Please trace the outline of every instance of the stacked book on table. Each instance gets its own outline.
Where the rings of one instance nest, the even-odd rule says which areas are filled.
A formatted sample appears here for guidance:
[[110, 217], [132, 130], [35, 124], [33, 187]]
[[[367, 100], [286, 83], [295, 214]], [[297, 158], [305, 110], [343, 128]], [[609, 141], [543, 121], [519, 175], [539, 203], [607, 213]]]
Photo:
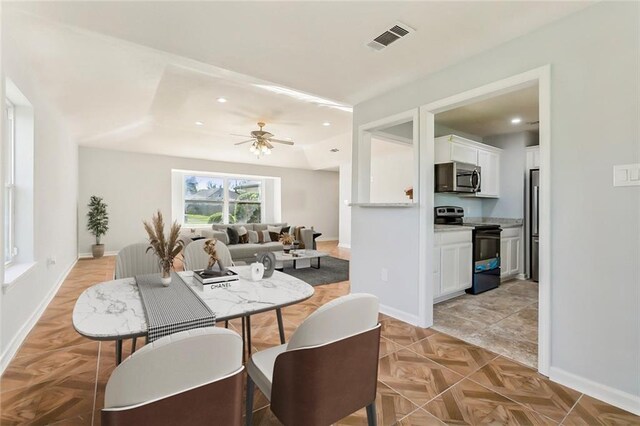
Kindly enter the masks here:
[[194, 271], [194, 278], [199, 285], [201, 290], [205, 291], [220, 288], [229, 288], [235, 282], [239, 281], [239, 275], [234, 271], [227, 269], [222, 271], [210, 270], [204, 269], [206, 270], [198, 270]]

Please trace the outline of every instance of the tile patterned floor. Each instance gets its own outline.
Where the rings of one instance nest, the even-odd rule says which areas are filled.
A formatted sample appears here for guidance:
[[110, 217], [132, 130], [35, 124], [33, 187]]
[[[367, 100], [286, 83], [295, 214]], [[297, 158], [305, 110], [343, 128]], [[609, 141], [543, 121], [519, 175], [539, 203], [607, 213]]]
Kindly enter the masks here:
[[[520, 424], [621, 425], [640, 424], [640, 418], [550, 381], [533, 370], [497, 354], [431, 329], [421, 329], [381, 314], [382, 330], [378, 389], [376, 403], [379, 425], [425, 426], [449, 424]], [[0, 380], [0, 425], [29, 424], [89, 425], [99, 424], [106, 383], [114, 368], [114, 344], [109, 342], [93, 342], [79, 336], [73, 329], [70, 316], [76, 299], [83, 289], [97, 282], [109, 279], [113, 274], [114, 258], [79, 261], [42, 317], [31, 332]], [[302, 321], [320, 305], [349, 292], [349, 282], [318, 286], [315, 295], [306, 302], [283, 309], [285, 331], [288, 337]], [[266, 313], [252, 317], [253, 351], [279, 344], [275, 313]], [[254, 425], [270, 426], [280, 424], [270, 411], [267, 398], [258, 391], [254, 399]], [[340, 421], [338, 425], [366, 425], [366, 415], [363, 409]], [[323, 244], [320, 248], [347, 260], [350, 254], [332, 244]], [[513, 289], [516, 303], [529, 296]], [[497, 307], [495, 317], [508, 314]], [[239, 329], [239, 321], [231, 321], [231, 328]]]
[[477, 295], [466, 294], [435, 305], [434, 310], [434, 330], [447, 334], [518, 361], [533, 368], [537, 368], [538, 336], [538, 284], [532, 281], [512, 280], [501, 284], [499, 288]]

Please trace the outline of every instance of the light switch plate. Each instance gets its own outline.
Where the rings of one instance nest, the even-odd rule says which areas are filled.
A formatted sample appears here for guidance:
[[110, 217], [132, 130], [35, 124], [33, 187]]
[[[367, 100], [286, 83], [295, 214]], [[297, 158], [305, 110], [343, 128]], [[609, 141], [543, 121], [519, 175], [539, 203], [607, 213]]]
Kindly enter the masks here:
[[613, 186], [640, 186], [640, 163], [635, 164], [619, 165], [614, 165], [613, 170]]

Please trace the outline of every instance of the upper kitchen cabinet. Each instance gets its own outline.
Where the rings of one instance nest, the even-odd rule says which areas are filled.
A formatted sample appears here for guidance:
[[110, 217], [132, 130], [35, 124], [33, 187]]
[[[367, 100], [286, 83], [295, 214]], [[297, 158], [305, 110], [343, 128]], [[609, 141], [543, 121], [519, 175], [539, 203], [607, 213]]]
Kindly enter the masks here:
[[527, 170], [534, 169], [538, 169], [540, 166], [540, 149], [539, 144], [535, 146], [531, 146], [526, 148], [526, 160]]
[[480, 173], [481, 179], [479, 192], [471, 194], [460, 194], [461, 196], [493, 198], [499, 198], [500, 192], [500, 159], [502, 150], [498, 148], [454, 135], [447, 135], [435, 139], [435, 164], [454, 162], [461, 162], [475, 165], [481, 168]]

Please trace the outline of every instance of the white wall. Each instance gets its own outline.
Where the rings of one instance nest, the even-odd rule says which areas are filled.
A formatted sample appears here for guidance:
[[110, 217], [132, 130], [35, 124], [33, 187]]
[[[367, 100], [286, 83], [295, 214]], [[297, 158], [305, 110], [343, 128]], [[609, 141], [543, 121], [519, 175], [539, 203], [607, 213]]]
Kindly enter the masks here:
[[[34, 112], [34, 159], [35, 169], [33, 178], [34, 186], [34, 215], [32, 223], [21, 226], [16, 232], [31, 232], [33, 237], [33, 259], [35, 266], [27, 273], [19, 278], [9, 287], [4, 287], [0, 313], [1, 325], [0, 347], [2, 352], [1, 369], [5, 367], [56, 291], [62, 280], [77, 258], [77, 189], [78, 167], [77, 146], [70, 139], [56, 110], [46, 103], [46, 97], [21, 55], [19, 40], [14, 40], [10, 31], [5, 31], [2, 36], [3, 64], [3, 76], [11, 79], [32, 104]], [[46, 265], [49, 257], [56, 259], [55, 265]]]
[[351, 248], [351, 207], [348, 205], [352, 202], [351, 197], [351, 193], [352, 175], [351, 170], [352, 168], [350, 163], [340, 164], [339, 171], [339, 246], [346, 248]]
[[487, 217], [514, 218], [524, 219], [525, 188], [526, 148], [537, 137], [531, 131], [514, 133], [484, 137], [484, 143], [502, 149], [500, 163], [500, 199], [483, 199], [483, 215]]
[[323, 234], [321, 239], [338, 240], [338, 172], [314, 171], [201, 160], [80, 147], [79, 152], [79, 195], [78, 250], [81, 254], [90, 253], [93, 239], [86, 229], [86, 205], [91, 195], [102, 196], [107, 204], [110, 217], [110, 230], [102, 239], [108, 252], [116, 251], [126, 245], [146, 238], [141, 220], [148, 219], [159, 208], [167, 218], [171, 218], [171, 170], [175, 169], [281, 177], [281, 192], [282, 220], [292, 224], [311, 226]]
[[[571, 377], [582, 390], [604, 389], [612, 399], [640, 407], [640, 268], [640, 187], [612, 187], [612, 165], [640, 162], [639, 90], [639, 4], [603, 2], [451, 67], [358, 105], [354, 109], [354, 129], [363, 124], [551, 63], [551, 257], [551, 371], [554, 377]], [[380, 296], [381, 302], [410, 317], [417, 314], [418, 257], [417, 250], [418, 209], [375, 209], [353, 208], [353, 217], [351, 281], [353, 291], [368, 291]], [[401, 280], [390, 285], [381, 282], [380, 265], [391, 265], [390, 274]], [[403, 250], [394, 250], [399, 241]], [[616, 126], [602, 125], [615, 121]]]

